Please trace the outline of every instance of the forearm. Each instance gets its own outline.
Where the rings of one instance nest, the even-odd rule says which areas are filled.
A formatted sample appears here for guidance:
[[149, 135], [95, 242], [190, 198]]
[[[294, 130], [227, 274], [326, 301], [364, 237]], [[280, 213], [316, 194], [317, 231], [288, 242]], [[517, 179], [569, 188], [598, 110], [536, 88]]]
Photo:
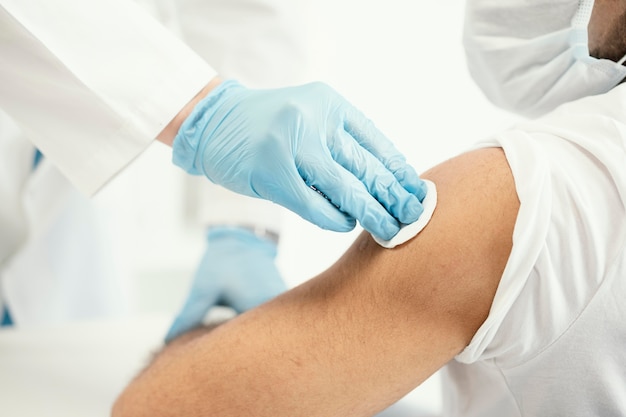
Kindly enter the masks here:
[[127, 389], [118, 402], [115, 416], [237, 416], [248, 415], [274, 417], [278, 415], [321, 417], [338, 415], [360, 417], [373, 415], [396, 401], [418, 385], [462, 350], [485, 319], [511, 248], [511, 237], [518, 204], [510, 172], [500, 150], [486, 150], [468, 154], [445, 163], [423, 175], [438, 185], [439, 204], [431, 222], [416, 238], [394, 250], [382, 249], [364, 233], [337, 263], [318, 277], [198, 338], [159, 360]]
[[188, 117], [196, 105], [204, 98], [208, 95], [210, 91], [214, 88], [222, 81], [220, 77], [214, 77], [206, 86], [185, 105], [157, 136], [157, 140], [171, 147], [177, 133], [185, 119]]
[[[404, 360], [398, 362], [386, 355], [386, 341], [394, 338], [391, 330], [375, 323], [373, 328], [361, 327], [356, 335], [349, 317], [357, 315], [356, 311], [326, 311], [326, 300], [333, 289], [304, 286], [292, 291], [292, 296], [272, 302], [238, 318], [211, 333], [167, 347], [148, 369], [134, 381], [117, 401], [113, 416], [165, 416], [174, 415], [197, 416], [274, 416], [278, 415], [301, 416], [359, 416], [372, 415], [399, 399], [407, 391], [391, 378], [408, 365]], [[378, 352], [379, 364], [384, 364], [384, 370], [376, 366], [370, 367], [366, 358], [355, 349], [362, 340]], [[372, 391], [384, 380], [388, 380], [383, 399]], [[371, 339], [371, 331], [380, 332], [375, 343]], [[367, 401], [354, 401], [366, 397]]]

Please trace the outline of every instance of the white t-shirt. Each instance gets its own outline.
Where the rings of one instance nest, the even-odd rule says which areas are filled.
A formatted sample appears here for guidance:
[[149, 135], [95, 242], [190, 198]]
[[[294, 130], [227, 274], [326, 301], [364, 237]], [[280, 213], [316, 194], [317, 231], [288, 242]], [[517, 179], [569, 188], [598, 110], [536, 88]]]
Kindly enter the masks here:
[[481, 147], [503, 147], [512, 170], [521, 204], [514, 231], [512, 252], [500, 282], [489, 316], [466, 348], [444, 371], [444, 415], [470, 417], [555, 416], [626, 416], [626, 86], [621, 86], [604, 95], [586, 98], [563, 106], [537, 121], [526, 122], [483, 143]]

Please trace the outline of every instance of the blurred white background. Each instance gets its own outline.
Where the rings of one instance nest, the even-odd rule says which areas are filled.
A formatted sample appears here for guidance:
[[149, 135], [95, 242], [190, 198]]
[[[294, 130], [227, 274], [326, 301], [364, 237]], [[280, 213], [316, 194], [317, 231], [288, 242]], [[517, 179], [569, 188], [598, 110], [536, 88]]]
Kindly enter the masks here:
[[[464, 1], [446, 0], [425, 3], [412, 0], [391, 0], [384, 2], [365, 0], [324, 0], [315, 2], [302, 2], [306, 23], [308, 79], [325, 81], [334, 87], [372, 119], [385, 134], [392, 139], [419, 172], [463, 151], [479, 140], [508, 126], [515, 120], [513, 116], [498, 110], [486, 101], [467, 73], [461, 41]], [[128, 276], [133, 312], [174, 312], [182, 301], [195, 267], [204, 249], [203, 230], [187, 216], [189, 202], [184, 190], [184, 173], [170, 163], [171, 150], [160, 144], [155, 144], [131, 166], [96, 196], [96, 201], [111, 215], [117, 248]], [[332, 263], [348, 247], [360, 230], [345, 234], [323, 231], [286, 212], [280, 243], [278, 265], [287, 282], [294, 285], [314, 276]]]

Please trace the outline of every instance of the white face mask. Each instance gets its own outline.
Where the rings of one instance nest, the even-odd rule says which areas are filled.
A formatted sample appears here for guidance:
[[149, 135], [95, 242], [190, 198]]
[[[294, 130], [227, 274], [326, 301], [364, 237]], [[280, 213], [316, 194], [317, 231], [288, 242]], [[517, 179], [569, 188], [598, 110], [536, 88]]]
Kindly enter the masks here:
[[503, 108], [530, 116], [536, 116], [546, 113], [561, 104], [587, 96], [605, 93], [617, 85], [626, 75], [626, 67], [621, 65], [626, 57], [616, 63], [610, 60], [593, 58], [589, 55], [587, 29], [594, 1], [588, 0], [467, 0], [464, 42], [470, 73], [489, 99], [495, 104]]

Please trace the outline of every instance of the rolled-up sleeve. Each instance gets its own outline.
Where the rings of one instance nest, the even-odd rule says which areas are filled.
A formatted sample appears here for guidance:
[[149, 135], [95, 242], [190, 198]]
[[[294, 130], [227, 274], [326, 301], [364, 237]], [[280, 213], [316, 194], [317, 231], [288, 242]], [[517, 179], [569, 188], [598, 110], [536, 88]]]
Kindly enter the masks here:
[[13, 117], [36, 146], [83, 192], [91, 195], [140, 154], [179, 111], [217, 73], [187, 46], [133, 2], [126, 0], [62, 0], [46, 1], [0, 0], [0, 106]]

